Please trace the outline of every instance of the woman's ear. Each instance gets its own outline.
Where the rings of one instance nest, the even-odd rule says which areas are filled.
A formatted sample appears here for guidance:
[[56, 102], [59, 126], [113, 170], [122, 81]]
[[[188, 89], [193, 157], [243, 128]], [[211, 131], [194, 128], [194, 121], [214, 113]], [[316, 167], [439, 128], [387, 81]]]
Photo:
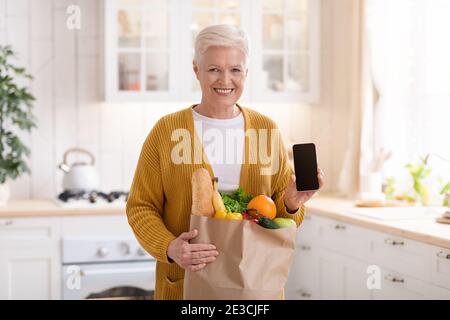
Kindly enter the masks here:
[[193, 70], [196, 75], [196, 78], [199, 79], [199, 74], [198, 76], [199, 69], [197, 64], [195, 60], [193, 62]]

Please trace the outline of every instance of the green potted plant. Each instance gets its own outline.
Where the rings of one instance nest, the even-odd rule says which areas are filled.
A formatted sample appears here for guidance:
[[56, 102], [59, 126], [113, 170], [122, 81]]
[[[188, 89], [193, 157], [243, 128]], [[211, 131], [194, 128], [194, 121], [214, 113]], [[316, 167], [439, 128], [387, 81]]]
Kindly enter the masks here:
[[416, 200], [423, 205], [426, 206], [430, 204], [430, 198], [429, 189], [425, 182], [431, 172], [431, 168], [429, 167], [428, 162], [429, 155], [427, 155], [423, 158], [420, 158], [420, 162], [417, 164], [408, 164], [405, 166], [408, 170], [409, 174], [410, 174], [413, 181], [413, 189], [415, 193]]
[[29, 132], [36, 127], [36, 121], [32, 111], [32, 104], [35, 99], [27, 87], [20, 85], [25, 80], [32, 80], [31, 75], [27, 74], [24, 68], [18, 67], [13, 64], [11, 60], [15, 55], [10, 46], [0, 46], [0, 205], [4, 204], [8, 201], [10, 192], [9, 189], [8, 179], [14, 180], [24, 173], [31, 173], [25, 161], [25, 157], [29, 156], [30, 151], [17, 134], [17, 130], [24, 130]]

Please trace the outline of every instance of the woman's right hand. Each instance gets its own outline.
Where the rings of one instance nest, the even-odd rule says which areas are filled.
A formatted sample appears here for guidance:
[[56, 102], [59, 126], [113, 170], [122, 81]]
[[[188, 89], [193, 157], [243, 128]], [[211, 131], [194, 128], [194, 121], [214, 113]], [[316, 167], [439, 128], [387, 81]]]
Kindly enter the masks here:
[[177, 238], [170, 242], [167, 252], [169, 258], [176, 262], [181, 268], [191, 271], [198, 271], [204, 268], [209, 263], [214, 262], [218, 254], [215, 246], [211, 244], [190, 244], [189, 241], [198, 235], [198, 231], [195, 229], [191, 231], [183, 233]]

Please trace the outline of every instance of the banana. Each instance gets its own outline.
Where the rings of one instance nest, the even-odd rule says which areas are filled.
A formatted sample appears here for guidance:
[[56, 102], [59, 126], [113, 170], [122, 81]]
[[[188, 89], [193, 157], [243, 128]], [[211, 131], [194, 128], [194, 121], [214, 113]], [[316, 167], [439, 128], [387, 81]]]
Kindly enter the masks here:
[[221, 196], [218, 190], [218, 179], [219, 178], [215, 177], [213, 179], [213, 187], [214, 191], [213, 192], [212, 201], [214, 209], [216, 212], [220, 210], [222, 210], [226, 212], [226, 208], [225, 207]]

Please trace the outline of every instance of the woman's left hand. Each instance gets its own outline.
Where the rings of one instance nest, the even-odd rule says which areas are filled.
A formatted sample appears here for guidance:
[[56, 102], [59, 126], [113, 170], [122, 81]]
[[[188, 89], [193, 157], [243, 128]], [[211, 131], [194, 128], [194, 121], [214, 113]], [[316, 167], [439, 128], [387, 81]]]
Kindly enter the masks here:
[[294, 211], [299, 208], [302, 204], [306, 203], [317, 191], [321, 189], [323, 185], [324, 175], [322, 170], [318, 167], [317, 175], [319, 183], [319, 189], [312, 191], [297, 191], [296, 183], [296, 179], [295, 175], [291, 175], [290, 180], [284, 194], [284, 201], [285, 205], [290, 211]]

